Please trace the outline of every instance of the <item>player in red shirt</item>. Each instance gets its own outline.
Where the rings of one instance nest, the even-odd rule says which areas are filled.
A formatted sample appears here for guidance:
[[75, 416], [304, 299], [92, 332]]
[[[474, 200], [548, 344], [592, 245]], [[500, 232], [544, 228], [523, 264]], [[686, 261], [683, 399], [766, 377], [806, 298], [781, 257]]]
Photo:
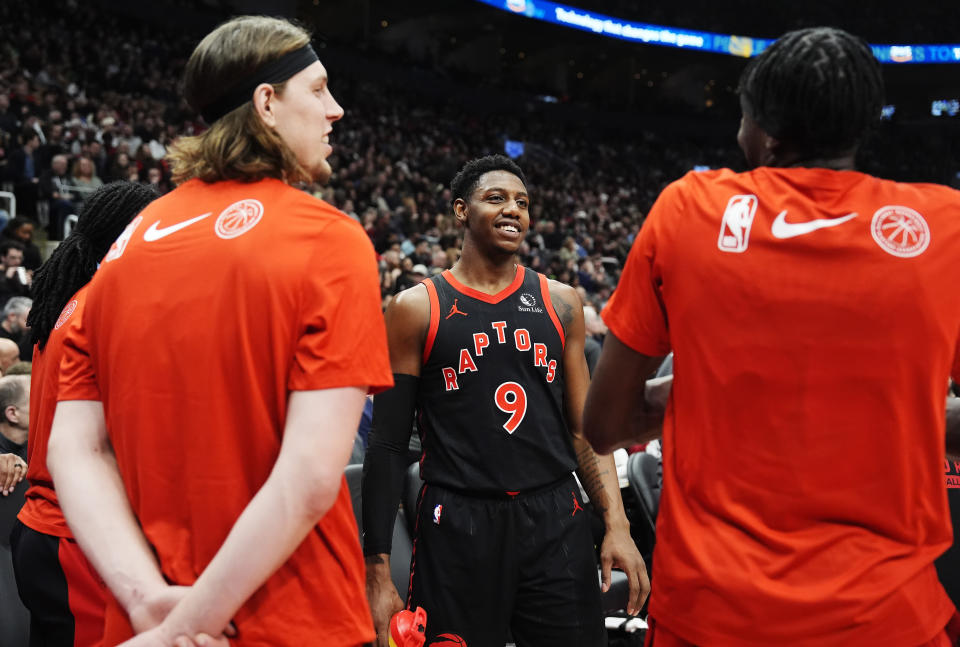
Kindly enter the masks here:
[[75, 228], [38, 271], [33, 281], [34, 299], [28, 320], [34, 347], [31, 378], [31, 413], [28, 478], [30, 486], [12, 534], [11, 547], [20, 596], [31, 615], [31, 644], [55, 647], [72, 647], [76, 645], [99, 645], [102, 638], [106, 592], [103, 583], [83, 555], [64, 519], [46, 464], [47, 445], [57, 400], [60, 361], [65, 333], [80, 321], [85, 300], [85, 288], [110, 246], [132, 219], [158, 195], [152, 188], [136, 183], [116, 182], [101, 187], [86, 200]]
[[617, 290], [602, 314], [610, 330], [587, 400], [584, 425], [588, 438], [602, 453], [642, 438], [634, 393], [665, 353], [674, 351], [674, 385], [664, 427], [664, 489], [659, 511], [650, 608], [652, 646], [693, 645], [897, 646], [948, 645], [960, 621], [937, 578], [933, 562], [953, 541], [942, 477], [947, 376], [960, 377], [960, 305], [952, 276], [960, 262], [960, 194], [946, 187], [888, 182], [853, 170], [856, 149], [879, 117], [884, 92], [879, 65], [865, 42], [838, 29], [820, 28], [787, 33], [748, 65], [740, 82], [743, 117], [738, 141], [754, 171], [739, 174], [726, 170], [690, 174], [664, 189], [633, 246]]
[[185, 68], [185, 98], [212, 126], [200, 136], [179, 141], [171, 155], [178, 188], [152, 204], [121, 235], [88, 288], [83, 320], [67, 335], [58, 403], [47, 458], [66, 518], [86, 555], [110, 588], [103, 642], [112, 646], [140, 632], [128, 645], [170, 645], [207, 634], [226, 644], [220, 633], [233, 618], [237, 634], [231, 645], [355, 647], [374, 639], [356, 524], [343, 476], [367, 393], [392, 385], [373, 248], [361, 226], [341, 212], [289, 184], [329, 178], [329, 135], [344, 112], [331, 95], [325, 69], [310, 46], [308, 33], [284, 20], [243, 16], [219, 26], [198, 45]]

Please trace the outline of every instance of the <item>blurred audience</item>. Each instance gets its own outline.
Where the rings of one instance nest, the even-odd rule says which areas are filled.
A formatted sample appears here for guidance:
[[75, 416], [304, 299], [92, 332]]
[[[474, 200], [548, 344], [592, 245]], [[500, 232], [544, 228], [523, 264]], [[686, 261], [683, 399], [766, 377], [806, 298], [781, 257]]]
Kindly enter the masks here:
[[[305, 190], [326, 199], [363, 225], [380, 255], [381, 286], [384, 302], [401, 289], [453, 265], [460, 245], [460, 231], [452, 216], [448, 181], [465, 160], [503, 150], [505, 138], [525, 142], [524, 164], [532, 190], [531, 229], [520, 254], [522, 264], [579, 288], [587, 311], [598, 311], [616, 284], [621, 266], [650, 206], [665, 185], [697, 166], [743, 168], [741, 154], [729, 137], [639, 121], [628, 134], [606, 129], [600, 120], [551, 119], [543, 104], [532, 97], [507, 111], [465, 106], [439, 96], [426, 96], [409, 81], [338, 73], [334, 92], [349, 112], [332, 133], [334, 175], [327, 187], [305, 186]], [[7, 26], [6, 39], [0, 42], [0, 180], [15, 190], [19, 215], [42, 222], [50, 239], [61, 239], [67, 217], [78, 212], [85, 196], [104, 181], [120, 179], [149, 183], [162, 193], [172, 188], [164, 154], [176, 136], [202, 131], [204, 122], [187, 108], [175, 87], [186, 58], [201, 33], [149, 24], [94, 5], [34, 3], [12, 0], [0, 4], [0, 24]], [[863, 164], [870, 173], [900, 180], [948, 181], [959, 165], [960, 143], [955, 135], [917, 137], [915, 132], [885, 123], [881, 139], [865, 149]], [[21, 263], [27, 271], [36, 269], [40, 254], [32, 243], [33, 229], [17, 219], [19, 233], [7, 227], [3, 239], [26, 244]], [[29, 294], [29, 276], [20, 282], [15, 263], [5, 264], [0, 300]], [[708, 28], [718, 17], [703, 16], [690, 22]], [[602, 338], [602, 323], [592, 334]]]

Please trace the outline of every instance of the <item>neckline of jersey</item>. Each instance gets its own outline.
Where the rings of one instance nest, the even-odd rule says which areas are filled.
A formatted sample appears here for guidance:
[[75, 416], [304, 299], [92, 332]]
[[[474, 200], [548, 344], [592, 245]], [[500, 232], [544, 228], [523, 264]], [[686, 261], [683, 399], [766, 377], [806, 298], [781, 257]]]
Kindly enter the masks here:
[[489, 294], [470, 287], [463, 284], [456, 279], [450, 270], [446, 270], [441, 274], [447, 282], [455, 289], [465, 295], [486, 303], [493, 304], [499, 303], [510, 296], [519, 289], [524, 280], [525, 272], [524, 266], [517, 264], [516, 274], [512, 283], [496, 294]]
[[757, 167], [754, 171], [764, 172], [770, 175], [778, 176], [784, 179], [796, 181], [797, 176], [807, 178], [814, 176], [820, 189], [847, 189], [850, 185], [850, 177], [856, 177], [858, 182], [872, 177], [856, 169], [832, 169], [820, 167]]

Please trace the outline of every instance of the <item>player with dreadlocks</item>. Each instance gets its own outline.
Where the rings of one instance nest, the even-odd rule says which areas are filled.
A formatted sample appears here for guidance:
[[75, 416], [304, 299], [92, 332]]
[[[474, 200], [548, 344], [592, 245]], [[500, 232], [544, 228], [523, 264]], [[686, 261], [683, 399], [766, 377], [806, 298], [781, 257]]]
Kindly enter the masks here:
[[665, 188], [637, 236], [616, 291], [602, 314], [609, 330], [587, 399], [583, 430], [602, 453], [645, 437], [637, 426], [637, 390], [667, 352], [674, 351], [674, 383], [664, 425], [663, 494], [658, 515], [647, 644], [656, 647], [703, 645], [888, 646], [955, 645], [960, 632], [960, 617], [937, 578], [933, 560], [953, 543], [942, 471], [944, 446], [957, 451], [956, 429], [944, 434], [947, 377], [960, 378], [960, 307], [953, 275], [960, 262], [960, 193], [938, 185], [893, 183], [854, 170], [856, 151], [878, 121], [884, 95], [880, 66], [863, 40], [831, 27], [789, 32], [747, 65], [740, 86], [743, 115], [738, 141], [753, 170], [693, 172]]
[[31, 613], [31, 644], [70, 647], [74, 645], [97, 645], [102, 637], [106, 589], [85, 559], [64, 520], [46, 463], [47, 444], [57, 399], [63, 339], [67, 331], [81, 320], [86, 286], [111, 245], [141, 210], [159, 195], [149, 186], [126, 182], [114, 182], [100, 188], [86, 200], [75, 228], [37, 272], [33, 284], [34, 301], [28, 319], [34, 345], [31, 398], [32, 415], [28, 445], [28, 478], [30, 485], [13, 534], [14, 564], [20, 596]]

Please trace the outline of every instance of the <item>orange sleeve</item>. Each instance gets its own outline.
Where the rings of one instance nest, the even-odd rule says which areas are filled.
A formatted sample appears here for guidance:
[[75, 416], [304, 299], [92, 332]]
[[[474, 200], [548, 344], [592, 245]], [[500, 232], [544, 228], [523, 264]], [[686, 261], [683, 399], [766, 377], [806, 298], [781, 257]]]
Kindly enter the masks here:
[[295, 350], [293, 366], [288, 377], [287, 385], [290, 390], [312, 390], [350, 386], [365, 386], [373, 393], [390, 388], [393, 384], [386, 339], [385, 325], [381, 307], [379, 280], [373, 246], [363, 229], [354, 221], [344, 218], [336, 220], [325, 228], [322, 243], [306, 268], [301, 298], [300, 323], [301, 334]]
[[64, 338], [62, 355], [60, 363], [59, 384], [57, 395], [57, 401], [76, 400], [102, 400], [91, 358], [89, 340], [86, 334], [86, 329], [83, 324], [85, 309], [83, 313], [79, 313], [81, 317], [72, 317], [67, 323], [68, 329]]
[[666, 355], [671, 349], [667, 317], [660, 289], [660, 280], [656, 267], [658, 236], [666, 218], [675, 214], [669, 213], [677, 208], [676, 183], [666, 188], [655, 203], [634, 242], [616, 289], [600, 316], [616, 338], [637, 352], [653, 357]]

